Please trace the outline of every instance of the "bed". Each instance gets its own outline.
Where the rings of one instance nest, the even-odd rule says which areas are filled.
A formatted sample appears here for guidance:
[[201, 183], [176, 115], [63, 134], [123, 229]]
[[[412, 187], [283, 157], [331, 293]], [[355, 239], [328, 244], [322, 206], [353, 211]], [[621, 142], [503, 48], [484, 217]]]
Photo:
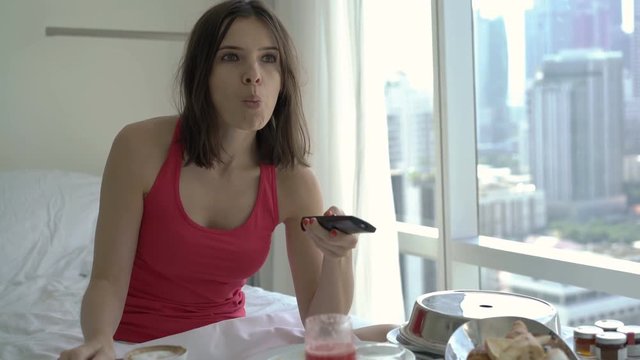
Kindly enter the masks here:
[[[79, 345], [82, 340], [79, 318], [80, 301], [88, 282], [91, 267], [93, 234], [97, 217], [100, 179], [94, 175], [54, 170], [17, 170], [0, 172], [0, 359], [56, 359], [61, 350]], [[189, 350], [189, 360], [218, 354], [222, 359], [232, 353], [241, 358], [259, 350], [261, 346], [247, 347], [246, 341], [259, 342], [263, 348], [301, 342], [303, 334], [294, 297], [245, 285], [247, 317], [215, 324], [151, 343], [171, 342], [186, 345]], [[118, 357], [136, 345], [117, 344]]]

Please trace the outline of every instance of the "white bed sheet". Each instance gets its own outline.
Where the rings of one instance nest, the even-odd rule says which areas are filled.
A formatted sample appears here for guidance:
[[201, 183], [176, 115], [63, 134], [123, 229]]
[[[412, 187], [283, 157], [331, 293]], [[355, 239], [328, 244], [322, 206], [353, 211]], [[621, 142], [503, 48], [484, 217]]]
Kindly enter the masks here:
[[[97, 215], [100, 178], [90, 175], [57, 171], [35, 170], [23, 170], [8, 172], [0, 172], [0, 360], [21, 360], [56, 359], [61, 350], [79, 345], [82, 340], [79, 317], [81, 299], [88, 282], [91, 263], [93, 237]], [[240, 323], [252, 323], [254, 317], [284, 322], [285, 327], [300, 328], [295, 322], [297, 305], [294, 297], [261, 289], [257, 287], [245, 286], [247, 319], [241, 319]], [[211, 325], [207, 334], [217, 331]], [[119, 346], [120, 352], [129, 347]], [[227, 323], [223, 328], [234, 328]], [[193, 341], [209, 341], [197, 339]]]
[[[31, 359], [55, 359], [62, 350], [80, 345], [82, 341], [79, 316], [81, 298], [88, 282], [87, 278], [74, 278], [70, 277], [56, 279], [43, 276], [24, 284], [6, 286], [0, 293], [0, 359], [6, 360]], [[294, 323], [295, 317], [299, 323], [295, 298], [290, 296], [273, 292], [250, 286], [245, 286], [247, 318], [267, 316], [281, 313], [288, 323]], [[193, 344], [216, 340], [213, 338], [202, 338], [202, 330], [191, 336]], [[207, 334], [221, 332], [215, 327], [209, 327]], [[129, 351], [132, 345], [118, 347]], [[235, 325], [225, 324], [220, 329], [232, 327]], [[189, 345], [189, 343], [180, 340], [180, 344]], [[176, 340], [164, 340], [172, 342], [176, 344]], [[229, 349], [234, 348], [229, 343]], [[161, 339], [159, 343], [165, 343]]]

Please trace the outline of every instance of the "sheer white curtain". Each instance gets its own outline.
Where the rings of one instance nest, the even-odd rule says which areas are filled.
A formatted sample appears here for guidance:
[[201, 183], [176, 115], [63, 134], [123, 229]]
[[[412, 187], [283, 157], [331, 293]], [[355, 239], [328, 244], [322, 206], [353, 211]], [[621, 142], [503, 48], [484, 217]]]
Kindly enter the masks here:
[[404, 318], [395, 217], [390, 176], [384, 92], [384, 79], [376, 64], [377, 52], [385, 51], [375, 44], [375, 39], [367, 37], [368, 29], [382, 24], [361, 22], [368, 16], [367, 2], [360, 0], [274, 0], [275, 10], [292, 35], [301, 62], [304, 105], [312, 137], [312, 165], [321, 183], [326, 207], [334, 203], [347, 213], [357, 215], [371, 222], [377, 229], [375, 234], [361, 235], [358, 247], [354, 257], [355, 275], [355, 296], [351, 314], [376, 322], [402, 322]]

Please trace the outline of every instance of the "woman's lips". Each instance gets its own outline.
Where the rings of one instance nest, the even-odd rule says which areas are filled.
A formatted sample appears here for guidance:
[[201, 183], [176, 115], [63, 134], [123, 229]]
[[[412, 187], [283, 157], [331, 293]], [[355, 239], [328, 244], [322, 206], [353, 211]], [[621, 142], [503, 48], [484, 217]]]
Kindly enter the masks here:
[[261, 101], [260, 100], [254, 101], [256, 100], [245, 100], [242, 102], [246, 105], [245, 106], [251, 109], [256, 109], [260, 107], [261, 103]]
[[245, 105], [247, 107], [251, 109], [256, 109], [260, 107], [261, 103], [261, 98], [257, 96], [252, 96], [247, 98], [246, 98], [242, 101]]

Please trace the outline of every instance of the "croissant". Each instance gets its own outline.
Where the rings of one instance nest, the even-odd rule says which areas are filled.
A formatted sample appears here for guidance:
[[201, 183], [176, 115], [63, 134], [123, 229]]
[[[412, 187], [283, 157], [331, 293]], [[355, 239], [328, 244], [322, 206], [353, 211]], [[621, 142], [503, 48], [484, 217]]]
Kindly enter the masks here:
[[560, 349], [553, 347], [553, 340], [551, 336], [547, 335], [543, 335], [536, 337], [529, 332], [524, 322], [518, 320], [513, 323], [512, 328], [503, 338], [489, 338], [480, 346], [469, 353], [467, 360], [564, 360], [568, 360], [566, 354]]
[[521, 335], [523, 335], [529, 333], [527, 326], [520, 320], [516, 320], [512, 325], [511, 331], [505, 336], [506, 338], [511, 339], [515, 338]]
[[511, 338], [495, 338], [487, 339], [486, 345], [489, 355], [492, 360], [539, 360], [545, 358], [545, 352], [543, 348], [533, 335], [527, 332]]

